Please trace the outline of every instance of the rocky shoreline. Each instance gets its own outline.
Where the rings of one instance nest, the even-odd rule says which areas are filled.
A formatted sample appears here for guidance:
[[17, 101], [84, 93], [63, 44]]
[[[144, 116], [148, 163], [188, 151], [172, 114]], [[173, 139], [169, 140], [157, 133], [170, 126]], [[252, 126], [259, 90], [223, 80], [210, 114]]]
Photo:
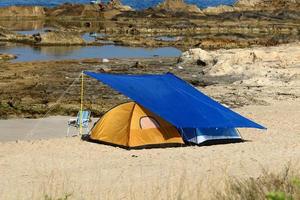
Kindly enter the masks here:
[[[265, 1], [261, 0], [254, 3], [251, 1], [241, 0], [232, 6], [221, 6], [202, 10], [192, 5], [188, 5], [181, 1], [176, 1], [168, 0], [156, 7], [140, 11], [134, 11], [127, 6], [118, 3], [115, 7], [111, 7], [101, 10], [95, 5], [64, 4], [53, 8], [34, 7], [8, 7], [0, 8], [0, 41], [22, 43], [34, 45], [103, 45], [103, 41], [109, 41], [115, 44], [127, 46], [152, 47], [173, 46], [183, 50], [199, 47], [203, 49], [240, 48], [255, 46], [271, 46], [279, 44], [299, 41], [300, 37], [300, 11], [298, 2], [290, 1]], [[18, 27], [17, 22], [21, 16], [24, 23], [31, 23], [35, 22], [40, 24], [44, 27], [54, 27], [55, 31], [26, 36], [13, 32], [14, 28]], [[101, 33], [106, 34], [106, 38], [88, 42], [84, 41], [81, 37], [83, 33]], [[169, 37], [174, 38], [171, 40], [159, 40], [158, 37]]]
[[[233, 108], [249, 105], [265, 105], [274, 100], [295, 100], [300, 98], [300, 56], [300, 43], [296, 43], [275, 47], [266, 47], [211, 51], [207, 51], [200, 49], [192, 49], [182, 54], [180, 58], [121, 59], [113, 59], [108, 62], [97, 59], [90, 59], [80, 60], [15, 63], [6, 62], [1, 64], [0, 75], [1, 80], [0, 89], [1, 93], [0, 102], [0, 118], [24, 117], [29, 118], [47, 115], [76, 115], [80, 101], [80, 85], [79, 76], [82, 70], [86, 70], [98, 72], [139, 74], [144, 73], [162, 73], [171, 72], [181, 77], [218, 101]], [[85, 107], [93, 111], [93, 116], [100, 116], [113, 106], [128, 100], [127, 98], [92, 79], [85, 77]]]
[[[23, 117], [41, 117], [51, 110], [48, 114], [55, 115], [74, 115], [78, 112], [79, 98], [79, 83], [75, 82], [73, 87], [67, 90], [66, 96], [61, 103], [57, 101], [83, 69], [100, 72], [123, 73], [160, 73], [171, 72], [181, 77], [217, 100], [231, 107], [238, 107], [252, 104], [267, 105], [270, 99], [299, 99], [299, 65], [300, 16], [299, 3], [295, 1], [272, 1], [260, 0], [254, 1], [240, 0], [233, 7], [221, 6], [202, 10], [181, 1], [174, 1], [168, 0], [157, 7], [141, 11], [134, 11], [128, 7], [118, 4], [100, 11], [96, 5], [84, 5], [66, 4], [53, 8], [31, 7], [8, 7], [0, 9], [0, 42], [24, 44], [34, 47], [48, 45], [59, 46], [76, 45], [80, 46], [89, 45], [105, 45], [105, 41], [115, 45], [145, 47], [157, 47], [172, 46], [186, 52], [179, 58], [164, 58], [158, 57], [146, 59], [114, 59], [107, 63], [103, 63], [100, 59], [68, 60], [63, 61], [29, 62], [11, 63], [6, 60], [15, 59], [14, 55], [0, 55], [1, 68], [0, 99], [0, 118]], [[117, 104], [129, 100], [94, 81], [87, 79], [86, 106], [93, 111], [93, 116], [100, 116], [108, 109]], [[86, 33], [104, 34], [93, 41], [85, 41], [82, 36]], [[26, 35], [16, 32], [16, 30], [26, 30], [47, 29], [42, 32]], [[99, 95], [95, 95], [95, 90], [99, 91]], [[22, 17], [22, 23], [17, 22]]]

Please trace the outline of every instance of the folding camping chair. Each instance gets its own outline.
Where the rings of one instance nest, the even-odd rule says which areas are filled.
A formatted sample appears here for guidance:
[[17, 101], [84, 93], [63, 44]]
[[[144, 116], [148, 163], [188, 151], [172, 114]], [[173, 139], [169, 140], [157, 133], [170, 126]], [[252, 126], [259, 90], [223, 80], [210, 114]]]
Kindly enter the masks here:
[[[90, 119], [91, 112], [89, 111], [82, 111], [82, 115], [81, 115], [81, 111], [79, 111], [77, 115], [77, 118], [76, 119], [72, 118], [74, 119], [69, 119], [68, 122], [67, 136], [69, 136], [70, 127], [74, 127], [78, 130], [80, 128], [80, 124], [82, 121], [82, 128], [85, 129], [85, 134], [88, 134], [89, 123]], [[80, 117], [82, 116], [82, 120], [80, 120]], [[76, 135], [79, 135], [79, 131], [78, 134]]]

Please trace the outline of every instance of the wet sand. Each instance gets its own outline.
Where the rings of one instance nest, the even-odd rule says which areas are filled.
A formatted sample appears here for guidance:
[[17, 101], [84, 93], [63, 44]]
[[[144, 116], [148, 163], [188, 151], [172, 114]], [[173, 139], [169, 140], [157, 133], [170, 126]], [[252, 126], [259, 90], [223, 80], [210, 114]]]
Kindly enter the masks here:
[[0, 199], [40, 199], [46, 195], [58, 198], [70, 193], [72, 199], [174, 199], [180, 197], [188, 199], [213, 198], [214, 191], [223, 189], [224, 181], [231, 177], [243, 178], [252, 177], [257, 177], [262, 174], [262, 170], [277, 172], [281, 170], [289, 163], [294, 167], [300, 167], [300, 100], [290, 100], [288, 101], [274, 101], [269, 106], [251, 105], [236, 109], [240, 113], [266, 126], [269, 129], [265, 131], [249, 129], [241, 129], [241, 133], [246, 142], [242, 143], [210, 146], [139, 150], [130, 151], [108, 146], [81, 141], [78, 137], [43, 140], [11, 142], [2, 142], [0, 146]]

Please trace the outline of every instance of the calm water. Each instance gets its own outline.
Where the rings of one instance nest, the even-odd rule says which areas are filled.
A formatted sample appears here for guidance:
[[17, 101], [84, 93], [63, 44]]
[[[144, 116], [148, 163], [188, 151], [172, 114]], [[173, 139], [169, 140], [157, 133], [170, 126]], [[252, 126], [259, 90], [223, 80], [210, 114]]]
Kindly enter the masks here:
[[[53, 6], [61, 4], [66, 2], [73, 3], [88, 3], [91, 1], [89, 0], [39, 0], [0, 0], [0, 6], [19, 5], [36, 5], [49, 6]], [[163, 0], [122, 0], [123, 4], [129, 5], [136, 9], [143, 9], [154, 6], [161, 2]], [[214, 6], [222, 4], [225, 5], [231, 5], [236, 1], [234, 0], [184, 0], [188, 3], [196, 4], [197, 5], [202, 8], [210, 6]], [[108, 0], [103, 0], [104, 3]]]
[[[157, 56], [162, 57], [175, 57], [180, 56], [182, 52], [177, 49], [172, 47], [156, 48], [138, 48], [119, 46], [113, 44], [115, 43], [111, 41], [101, 40], [97, 40], [98, 43], [102, 43], [104, 46], [47, 46], [35, 47], [23, 45], [18, 44], [0, 45], [0, 53], [5, 53], [17, 55], [18, 57], [14, 62], [51, 60], [81, 59], [86, 58], [148, 58]], [[105, 38], [107, 34], [99, 33], [86, 33], [82, 35], [83, 39], [87, 42], [91, 42], [97, 39]], [[29, 35], [46, 32], [48, 30], [56, 30], [51, 27], [46, 27], [38, 29], [30, 30], [21, 30], [15, 31], [20, 34]]]
[[17, 33], [25, 35], [31, 35], [41, 33], [45, 33], [47, 31], [56, 30], [53, 28], [47, 27], [43, 27], [45, 28], [30, 30], [25, 29], [27, 30], [20, 30], [14, 31]]
[[[40, 33], [41, 34], [46, 32], [47, 31], [55, 30], [54, 28], [46, 27], [41, 29], [27, 30], [22, 30], [21, 31], [19, 30], [14, 32], [24, 35], [31, 35]], [[101, 39], [105, 37], [107, 35], [103, 33], [84, 33], [83, 35], [82, 33], [82, 38], [87, 42], [92, 42], [96, 40], [96, 38], [99, 39]], [[110, 42], [110, 43], [112, 42], [108, 41], [106, 42]]]
[[34, 48], [29, 46], [20, 46], [0, 46], [0, 53], [8, 53], [17, 55], [19, 57], [13, 61], [19, 62], [23, 61], [44, 60], [59, 60], [72, 59], [95, 58], [148, 58], [157, 56], [162, 57], [175, 57], [180, 56], [182, 52], [177, 49], [172, 47], [158, 48], [137, 48], [118, 46], [113, 45], [97, 46], [83, 46], [85, 47], [77, 46], [50, 46], [38, 47]]
[[162, 41], [170, 42], [175, 41], [179, 41], [183, 39], [183, 37], [181, 36], [174, 37], [168, 36], [159, 36], [161, 37], [156, 37], [155, 40]]

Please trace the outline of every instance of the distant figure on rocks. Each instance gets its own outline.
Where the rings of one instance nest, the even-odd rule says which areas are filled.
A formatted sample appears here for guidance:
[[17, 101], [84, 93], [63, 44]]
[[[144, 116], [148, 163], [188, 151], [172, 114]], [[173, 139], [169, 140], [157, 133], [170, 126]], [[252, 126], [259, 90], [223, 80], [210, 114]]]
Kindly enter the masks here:
[[99, 5], [99, 8], [101, 11], [104, 10], [105, 6], [101, 3], [97, 4]]
[[93, 0], [89, 2], [92, 4], [100, 6], [99, 7], [100, 11], [104, 10], [105, 6], [101, 1], [102, 0]]

